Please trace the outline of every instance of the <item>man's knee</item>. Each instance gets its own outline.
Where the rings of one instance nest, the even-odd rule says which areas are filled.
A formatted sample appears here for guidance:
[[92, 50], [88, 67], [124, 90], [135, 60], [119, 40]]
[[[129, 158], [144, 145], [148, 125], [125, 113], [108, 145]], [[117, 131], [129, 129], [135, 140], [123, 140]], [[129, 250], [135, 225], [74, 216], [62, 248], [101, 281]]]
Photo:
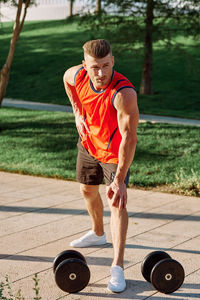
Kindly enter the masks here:
[[80, 191], [84, 198], [87, 199], [95, 199], [99, 193], [99, 186], [97, 185], [89, 185], [81, 184], [80, 187]]

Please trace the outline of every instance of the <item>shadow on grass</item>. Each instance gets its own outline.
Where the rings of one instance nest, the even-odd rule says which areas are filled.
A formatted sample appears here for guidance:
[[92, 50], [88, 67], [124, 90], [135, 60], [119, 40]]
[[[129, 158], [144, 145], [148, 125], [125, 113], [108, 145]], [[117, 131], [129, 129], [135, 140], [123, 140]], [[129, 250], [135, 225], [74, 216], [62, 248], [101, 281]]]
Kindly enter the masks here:
[[[82, 49], [83, 43], [90, 38], [92, 32], [86, 30], [82, 27], [77, 28], [77, 22], [71, 23], [64, 20], [56, 21], [34, 22], [26, 22], [18, 43], [12, 67], [10, 80], [7, 91], [7, 95], [14, 98], [35, 101], [64, 104], [67, 99], [63, 87], [62, 78], [65, 70], [73, 65], [80, 64], [83, 58]], [[139, 103], [140, 111], [146, 113], [153, 113], [198, 118], [199, 94], [198, 80], [200, 72], [200, 68], [198, 62], [199, 57], [198, 50], [198, 43], [181, 49], [176, 48], [170, 49], [163, 47], [158, 47], [154, 49], [154, 71], [153, 78], [155, 95], [149, 96], [139, 96]], [[116, 58], [116, 70], [120, 72], [129, 78], [138, 90], [140, 85], [141, 72], [143, 61], [143, 54], [139, 52], [134, 56], [134, 49], [132, 53], [124, 53]], [[2, 65], [7, 56], [10, 39], [6, 37], [2, 40], [0, 54], [0, 64]], [[104, 37], [104, 31], [100, 32]]]
[[18, 144], [19, 149], [23, 152], [23, 147], [29, 148], [36, 151], [48, 153], [58, 153], [59, 151], [76, 150], [76, 146], [78, 138], [76, 127], [74, 121], [74, 117], [64, 113], [60, 118], [58, 114], [56, 120], [54, 113], [49, 114], [44, 112], [32, 115], [31, 111], [24, 111], [24, 116], [20, 115], [14, 114], [12, 121], [6, 121], [6, 119], [0, 123], [1, 131], [1, 137], [5, 136], [4, 137], [8, 143], [16, 141]]
[[[72, 114], [59, 112], [52, 112], [21, 110], [9, 108], [2, 108], [1, 113], [0, 128], [1, 144], [0, 161], [2, 170], [17, 171], [33, 174], [53, 177], [54, 175], [64, 179], [71, 178], [75, 178], [75, 174], [77, 150], [76, 143], [77, 145], [78, 135]], [[140, 124], [138, 128], [138, 143], [136, 149], [135, 157], [131, 169], [130, 184], [135, 184], [139, 186], [153, 186], [175, 182], [175, 176], [180, 170], [186, 166], [184, 171], [186, 175], [190, 175], [192, 168], [198, 174], [200, 167], [197, 163], [199, 152], [199, 127], [179, 126], [171, 124], [147, 124]], [[71, 173], [67, 175], [69, 169]], [[4, 154], [6, 150], [6, 157]]]
[[[64, 104], [68, 99], [65, 93], [62, 78], [65, 70], [73, 65], [81, 63], [83, 58], [82, 51], [82, 45], [87, 39], [87, 33], [83, 29], [78, 30], [73, 25], [69, 24], [64, 20], [60, 21], [26, 23], [18, 42], [15, 54], [15, 58], [12, 65], [10, 79], [7, 90], [7, 95], [12, 98], [44, 102]], [[2, 39], [0, 55], [0, 65], [3, 65], [7, 56], [10, 40], [10, 38], [6, 37]], [[19, 79], [17, 84], [15, 78]]]

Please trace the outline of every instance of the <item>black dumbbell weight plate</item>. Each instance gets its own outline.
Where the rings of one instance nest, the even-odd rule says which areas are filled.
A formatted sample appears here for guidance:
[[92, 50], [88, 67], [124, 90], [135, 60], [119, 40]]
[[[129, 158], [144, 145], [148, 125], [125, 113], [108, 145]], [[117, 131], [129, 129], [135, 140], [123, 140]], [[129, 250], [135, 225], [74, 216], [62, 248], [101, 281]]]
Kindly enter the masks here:
[[69, 259], [65, 260], [58, 265], [55, 271], [55, 280], [59, 288], [64, 291], [70, 293], [74, 293], [79, 291], [85, 288], [87, 285], [90, 279], [90, 271], [86, 263], [81, 260], [76, 258], [71, 258], [73, 259]]
[[141, 271], [144, 278], [149, 282], [151, 282], [150, 278], [151, 272], [154, 266], [161, 260], [166, 258], [170, 258], [170, 255], [163, 251], [153, 251], [145, 257], [142, 263], [141, 267]]
[[184, 270], [181, 264], [177, 261], [170, 258], [167, 258], [157, 263], [152, 270], [151, 275], [151, 282], [155, 289], [165, 294], [172, 293], [178, 289], [179, 289], [183, 282], [185, 277]]
[[86, 263], [86, 261], [83, 255], [79, 252], [75, 250], [66, 250], [62, 252], [55, 257], [53, 264], [53, 271], [55, 274], [55, 271], [58, 265], [63, 261], [70, 258], [76, 258], [81, 260]]

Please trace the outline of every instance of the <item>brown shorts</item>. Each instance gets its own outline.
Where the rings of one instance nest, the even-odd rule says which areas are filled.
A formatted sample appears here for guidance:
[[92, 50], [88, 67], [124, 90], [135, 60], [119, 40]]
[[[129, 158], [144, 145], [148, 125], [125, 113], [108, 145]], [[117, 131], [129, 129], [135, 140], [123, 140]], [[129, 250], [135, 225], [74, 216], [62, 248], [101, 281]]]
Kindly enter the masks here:
[[[79, 140], [77, 145], [78, 149], [78, 152], [76, 168], [76, 175], [77, 181], [83, 184], [90, 185], [98, 185], [102, 183], [104, 178], [107, 186], [109, 186], [114, 179], [118, 165], [116, 164], [108, 163], [106, 164], [99, 161], [95, 158], [89, 154], [89, 153], [82, 145], [80, 139]], [[130, 172], [128, 171], [125, 181], [126, 186], [128, 186], [129, 174]]]

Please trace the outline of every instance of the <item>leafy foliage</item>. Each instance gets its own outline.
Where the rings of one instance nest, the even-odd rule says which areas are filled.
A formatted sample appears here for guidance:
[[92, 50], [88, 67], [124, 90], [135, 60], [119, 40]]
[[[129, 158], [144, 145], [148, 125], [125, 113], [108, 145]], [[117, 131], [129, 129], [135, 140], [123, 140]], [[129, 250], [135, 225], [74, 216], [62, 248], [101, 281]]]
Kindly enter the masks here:
[[[127, 49], [127, 44], [132, 45], [138, 42], [143, 42], [145, 34], [146, 10], [148, 1], [140, 0], [135, 1], [127, 0], [104, 0], [104, 9], [101, 15], [96, 15], [90, 12], [81, 16], [81, 24], [85, 25], [87, 29], [91, 30], [94, 37], [98, 35], [99, 31], [104, 31], [108, 39], [113, 42], [120, 41], [122, 45], [124, 42]], [[178, 33], [180, 34], [191, 35], [195, 37], [200, 34], [200, 6], [199, 1], [194, 0], [186, 1], [181, 0], [176, 2], [172, 0], [151, 0], [153, 4], [153, 16], [154, 20], [153, 27], [153, 38], [154, 42], [161, 40], [166, 40], [168, 43]]]
[[192, 169], [191, 170], [191, 171], [188, 175], [181, 167], [181, 169], [177, 175], [176, 173], [176, 181], [173, 185], [173, 186], [177, 193], [189, 196], [195, 196], [200, 197], [200, 174], [199, 174]]

